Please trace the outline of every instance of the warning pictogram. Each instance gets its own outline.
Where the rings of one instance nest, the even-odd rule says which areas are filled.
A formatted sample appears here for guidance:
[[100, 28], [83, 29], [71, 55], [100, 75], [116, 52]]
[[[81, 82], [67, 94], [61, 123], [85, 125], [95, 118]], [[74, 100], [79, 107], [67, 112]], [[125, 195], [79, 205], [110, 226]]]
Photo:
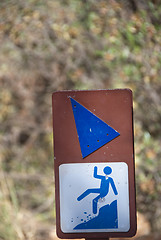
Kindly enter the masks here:
[[88, 163], [78, 164], [64, 164], [59, 167], [60, 195], [60, 200], [61, 206], [60, 210], [61, 216], [61, 228], [64, 233], [81, 232], [85, 231], [88, 232], [127, 232], [130, 226], [129, 219], [129, 200], [128, 177], [128, 167], [126, 163], [120, 162], [116, 163], [92, 163], [89, 165]]

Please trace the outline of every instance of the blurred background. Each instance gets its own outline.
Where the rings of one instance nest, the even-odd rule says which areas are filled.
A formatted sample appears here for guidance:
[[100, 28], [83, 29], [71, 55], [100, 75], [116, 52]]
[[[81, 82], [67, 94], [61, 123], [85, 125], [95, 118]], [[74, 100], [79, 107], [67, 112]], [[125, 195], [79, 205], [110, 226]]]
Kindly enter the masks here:
[[0, 240], [49, 240], [56, 239], [55, 228], [54, 184], [53, 163], [52, 128], [51, 98], [52, 92], [57, 90], [72, 89], [84, 90], [91, 89], [126, 88], [132, 89], [134, 97], [134, 115], [135, 137], [137, 206], [138, 214], [138, 232], [135, 239], [156, 240], [161, 240], [161, 93], [161, 0], [155, 0], [75, 0], [0, 0], [0, 7]]

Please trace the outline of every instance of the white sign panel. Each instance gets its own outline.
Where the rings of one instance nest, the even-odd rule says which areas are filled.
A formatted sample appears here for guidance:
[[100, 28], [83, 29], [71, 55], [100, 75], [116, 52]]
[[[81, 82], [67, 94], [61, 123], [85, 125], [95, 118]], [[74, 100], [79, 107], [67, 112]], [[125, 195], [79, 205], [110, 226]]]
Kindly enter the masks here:
[[84, 163], [64, 164], [60, 165], [59, 170], [60, 198], [60, 215], [61, 229], [63, 233], [86, 232], [127, 232], [130, 228], [129, 203], [128, 169], [126, 162], [114, 162], [112, 163]]

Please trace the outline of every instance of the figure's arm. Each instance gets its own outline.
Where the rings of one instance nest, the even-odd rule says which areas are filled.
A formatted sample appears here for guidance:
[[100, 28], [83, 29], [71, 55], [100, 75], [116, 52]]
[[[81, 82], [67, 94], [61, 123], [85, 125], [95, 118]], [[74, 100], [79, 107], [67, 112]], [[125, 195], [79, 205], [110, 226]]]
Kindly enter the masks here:
[[112, 178], [110, 178], [110, 180], [111, 186], [115, 195], [119, 195], [118, 194], [116, 187]]
[[97, 166], [95, 166], [94, 169], [94, 178], [103, 179], [104, 177], [100, 175], [97, 174]]

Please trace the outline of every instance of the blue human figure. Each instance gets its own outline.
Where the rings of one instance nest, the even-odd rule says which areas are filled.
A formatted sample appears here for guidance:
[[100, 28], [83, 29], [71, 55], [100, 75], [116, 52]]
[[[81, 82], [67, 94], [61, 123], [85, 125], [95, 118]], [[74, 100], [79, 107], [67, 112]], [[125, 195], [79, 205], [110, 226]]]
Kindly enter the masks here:
[[78, 201], [80, 201], [84, 198], [91, 193], [98, 193], [99, 195], [95, 198], [93, 200], [93, 213], [96, 214], [97, 212], [97, 204], [99, 199], [103, 198], [108, 194], [109, 190], [110, 183], [115, 195], [119, 194], [118, 193], [113, 180], [112, 178], [107, 175], [110, 175], [112, 173], [112, 169], [108, 166], [104, 168], [104, 170], [105, 176], [99, 175], [97, 173], [97, 166], [95, 166], [94, 169], [94, 178], [102, 179], [101, 180], [100, 188], [88, 189], [77, 198]]

